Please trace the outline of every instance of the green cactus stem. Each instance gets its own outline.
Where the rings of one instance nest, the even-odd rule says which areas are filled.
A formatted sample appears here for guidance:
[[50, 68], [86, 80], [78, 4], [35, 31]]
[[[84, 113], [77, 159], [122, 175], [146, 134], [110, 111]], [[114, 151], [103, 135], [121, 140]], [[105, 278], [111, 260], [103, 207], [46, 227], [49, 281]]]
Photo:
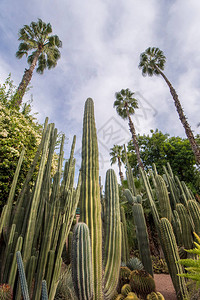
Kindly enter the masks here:
[[126, 163], [126, 175], [129, 191], [130, 189], [131, 193], [135, 196], [137, 195], [137, 193], [134, 180], [133, 173], [131, 167], [129, 163], [126, 149], [125, 144], [124, 146], [125, 157]]
[[142, 205], [138, 203], [134, 203], [136, 204], [133, 204], [133, 213], [134, 221], [136, 228], [136, 234], [138, 242], [139, 247], [140, 257], [146, 271], [153, 276], [153, 270], [151, 256], [150, 251], [149, 242], [146, 224], [143, 210]]
[[156, 189], [159, 202], [160, 210], [162, 218], [163, 217], [166, 217], [171, 223], [172, 214], [169, 197], [168, 195], [168, 191], [165, 183], [163, 178], [159, 175], [157, 175], [156, 177], [155, 175], [156, 187], [157, 187]]
[[42, 300], [48, 300], [48, 298], [47, 285], [45, 280], [43, 280], [42, 283]]
[[160, 222], [160, 239], [162, 247], [168, 267], [171, 278], [176, 292], [177, 298], [179, 300], [188, 299], [188, 294], [185, 281], [184, 278], [180, 278], [176, 275], [182, 273], [183, 269], [180, 265], [176, 263], [180, 258], [179, 256], [178, 249], [176, 241], [171, 224], [170, 223], [167, 218], [162, 218]]
[[[16, 255], [14, 255], [13, 258], [12, 264], [10, 269], [8, 282], [12, 289], [12, 290], [14, 289], [14, 285], [17, 272], [17, 266], [16, 259]], [[19, 237], [17, 241], [17, 242], [14, 253], [18, 252], [18, 251], [20, 252], [22, 248], [23, 238], [21, 237]]]
[[99, 300], [103, 299], [102, 282], [102, 232], [101, 209], [99, 178], [98, 148], [94, 114], [94, 106], [92, 98], [88, 98], [85, 104], [83, 126], [82, 149], [82, 163], [81, 167], [82, 181], [80, 203], [80, 221], [84, 222], [88, 225], [90, 233], [91, 238], [92, 260], [93, 271], [94, 285], [94, 300]]
[[84, 223], [79, 223], [74, 227], [72, 246], [73, 244], [72, 251], [72, 277], [75, 291], [77, 296], [79, 300], [88, 300], [92, 299], [93, 291], [93, 283], [92, 268], [91, 249], [90, 238], [88, 226]]
[[192, 228], [188, 212], [187, 211], [187, 210], [183, 204], [177, 204], [176, 207], [176, 209], [178, 213], [180, 219], [182, 231], [182, 238], [183, 244], [186, 249], [191, 249], [192, 247], [193, 242], [192, 235]]
[[105, 191], [105, 246], [104, 259], [103, 263], [105, 267], [104, 276], [104, 294], [106, 299], [111, 299], [114, 294], [116, 290], [119, 275], [121, 259], [121, 235], [120, 214], [120, 210], [118, 189], [118, 185], [116, 176], [114, 170], [110, 169], [106, 172]]
[[124, 210], [124, 209], [121, 205], [120, 209], [121, 215], [121, 222], [123, 223], [124, 231], [124, 240], [125, 244], [126, 256], [126, 262], [129, 258], [129, 252], [130, 254], [128, 240], [127, 227], [126, 218]]
[[24, 267], [20, 251], [17, 251], [16, 253], [18, 269], [20, 281], [22, 294], [23, 295], [23, 299], [26, 300], [30, 300], [28, 289], [26, 278], [25, 274]]
[[188, 200], [187, 205], [188, 210], [193, 222], [194, 226], [194, 230], [197, 235], [200, 235], [200, 208], [199, 206], [195, 200]]

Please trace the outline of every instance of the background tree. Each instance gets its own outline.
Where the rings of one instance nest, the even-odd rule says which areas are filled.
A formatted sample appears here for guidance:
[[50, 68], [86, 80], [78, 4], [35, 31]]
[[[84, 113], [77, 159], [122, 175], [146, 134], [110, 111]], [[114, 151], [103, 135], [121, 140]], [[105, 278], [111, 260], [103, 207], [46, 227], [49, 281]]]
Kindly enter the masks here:
[[[151, 135], [138, 135], [138, 142], [141, 158], [143, 162], [146, 169], [151, 168], [153, 163], [155, 163], [159, 174], [163, 174], [163, 165], [165, 165], [169, 162], [175, 175], [179, 176], [179, 179], [185, 181], [191, 189], [195, 192], [200, 193], [200, 175], [198, 171], [195, 166], [195, 159], [189, 143], [188, 139], [179, 137], [170, 137], [169, 134], [164, 134], [160, 131], [156, 130], [155, 131], [151, 130]], [[128, 156], [129, 162], [132, 168], [135, 176], [135, 170], [137, 163], [137, 159], [132, 141], [128, 142]], [[199, 140], [198, 136], [196, 140]]]
[[110, 162], [111, 160], [111, 165], [117, 162], [118, 164], [120, 180], [121, 180], [121, 185], [124, 179], [122, 169], [122, 162], [126, 161], [125, 160], [125, 158], [123, 152], [123, 146], [118, 145], [114, 145], [110, 150], [111, 150], [110, 155], [111, 157]]
[[130, 115], [132, 115], [135, 113], [135, 109], [139, 108], [138, 107], [138, 103], [137, 100], [133, 97], [134, 93], [132, 92], [127, 88], [128, 89], [123, 89], [115, 94], [116, 99], [114, 103], [114, 107], [115, 107], [118, 114], [120, 116], [124, 119], [128, 119], [129, 121], [129, 126], [132, 137], [133, 142], [137, 157], [137, 160], [139, 167], [145, 168], [144, 167], [140, 157], [139, 147], [138, 146], [136, 133], [135, 128]]
[[139, 68], [142, 69], [142, 75], [144, 76], [148, 75], [151, 76], [156, 75], [160, 75], [163, 77], [169, 88], [174, 101], [175, 106], [177, 110], [179, 117], [180, 120], [185, 130], [186, 135], [190, 141], [191, 147], [194, 153], [196, 161], [197, 164], [200, 165], [200, 148], [195, 140], [193, 133], [188, 122], [184, 113], [177, 94], [175, 90], [170, 82], [167, 78], [162, 71], [163, 69], [164, 71], [164, 67], [166, 60], [166, 58], [163, 53], [159, 48], [152, 47], [148, 47], [140, 56], [140, 59]]
[[[62, 43], [57, 35], [50, 35], [52, 32], [52, 27], [50, 23], [46, 24], [40, 19], [38, 19], [38, 22], [31, 22], [30, 26], [26, 25], [19, 30], [19, 40], [22, 41], [19, 45], [18, 51], [16, 53], [16, 57], [20, 59], [25, 55], [29, 57], [26, 59], [31, 68], [25, 70], [22, 80], [19, 85], [19, 86], [15, 95], [15, 102], [17, 106], [20, 106], [27, 87], [31, 80], [33, 72], [37, 64], [36, 72], [42, 75], [46, 68], [50, 69], [55, 67], [57, 65], [57, 61], [60, 57], [60, 53], [59, 49], [62, 45]], [[29, 50], [33, 52], [28, 56]]]

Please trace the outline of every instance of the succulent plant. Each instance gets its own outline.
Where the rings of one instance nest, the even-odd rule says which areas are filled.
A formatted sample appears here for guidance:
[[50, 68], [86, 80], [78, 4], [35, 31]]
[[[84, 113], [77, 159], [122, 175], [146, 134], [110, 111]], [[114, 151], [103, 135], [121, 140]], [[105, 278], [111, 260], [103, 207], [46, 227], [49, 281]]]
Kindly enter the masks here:
[[137, 257], [132, 257], [134, 258], [130, 258], [127, 263], [126, 266], [127, 264], [127, 266], [131, 271], [136, 270], [142, 270], [144, 267], [142, 263]]
[[152, 276], [144, 270], [136, 270], [132, 271], [129, 277], [131, 286], [133, 291], [142, 296], [145, 297], [150, 293], [155, 291], [155, 282]]
[[131, 292], [131, 288], [130, 284], [126, 284], [122, 286], [121, 290], [121, 294], [125, 296], [127, 296], [129, 292], [130, 293]]

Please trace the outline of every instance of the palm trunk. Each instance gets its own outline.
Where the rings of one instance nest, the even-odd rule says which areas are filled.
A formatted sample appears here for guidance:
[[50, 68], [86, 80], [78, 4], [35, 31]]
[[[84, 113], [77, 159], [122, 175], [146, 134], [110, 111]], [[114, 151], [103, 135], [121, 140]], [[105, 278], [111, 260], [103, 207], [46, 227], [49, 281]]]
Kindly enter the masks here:
[[119, 173], [121, 183], [121, 185], [124, 179], [123, 174], [121, 168], [121, 162], [120, 157], [118, 157], [118, 161]]
[[195, 140], [194, 136], [189, 124], [188, 124], [186, 116], [185, 116], [181, 105], [177, 94], [175, 90], [170, 82], [164, 74], [160, 69], [156, 68], [164, 79], [168, 86], [170, 90], [170, 92], [173, 98], [176, 109], [179, 115], [179, 118], [185, 130], [186, 135], [191, 145], [196, 161], [197, 164], [200, 165], [200, 149], [196, 141]]
[[22, 99], [24, 95], [28, 85], [30, 83], [34, 69], [35, 69], [38, 59], [41, 53], [41, 52], [39, 49], [36, 53], [32, 63], [29, 69], [25, 69], [25, 71], [22, 80], [19, 85], [17, 91], [14, 96], [14, 98], [16, 101], [15, 105], [19, 107], [20, 107], [21, 103], [22, 103]]
[[132, 138], [136, 153], [138, 163], [139, 167], [141, 167], [144, 171], [144, 166], [141, 160], [140, 155], [139, 148], [136, 135], [135, 128], [130, 116], [130, 115], [128, 111], [128, 107], [126, 107], [127, 117], [128, 115], [129, 123], [130, 131], [132, 135]]

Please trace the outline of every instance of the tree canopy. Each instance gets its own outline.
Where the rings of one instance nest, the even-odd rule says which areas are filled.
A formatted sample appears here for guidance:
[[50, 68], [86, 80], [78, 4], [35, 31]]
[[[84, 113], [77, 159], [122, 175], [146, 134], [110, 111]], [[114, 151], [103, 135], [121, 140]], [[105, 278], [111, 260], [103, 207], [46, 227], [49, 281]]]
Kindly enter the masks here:
[[[163, 166], [168, 162], [169, 162], [175, 175], [178, 175], [180, 179], [184, 181], [189, 184], [193, 191], [200, 192], [200, 176], [195, 165], [195, 159], [188, 139], [179, 137], [170, 137], [169, 134], [164, 134], [157, 129], [155, 131], [151, 130], [151, 134], [145, 135], [138, 135], [138, 143], [140, 151], [141, 158], [146, 169], [151, 168], [153, 163], [155, 163], [160, 174], [164, 173], [163, 172]], [[129, 162], [136, 175], [137, 158], [134, 149], [132, 141], [128, 142], [128, 154]], [[197, 141], [200, 142], [199, 136], [197, 136]]]

